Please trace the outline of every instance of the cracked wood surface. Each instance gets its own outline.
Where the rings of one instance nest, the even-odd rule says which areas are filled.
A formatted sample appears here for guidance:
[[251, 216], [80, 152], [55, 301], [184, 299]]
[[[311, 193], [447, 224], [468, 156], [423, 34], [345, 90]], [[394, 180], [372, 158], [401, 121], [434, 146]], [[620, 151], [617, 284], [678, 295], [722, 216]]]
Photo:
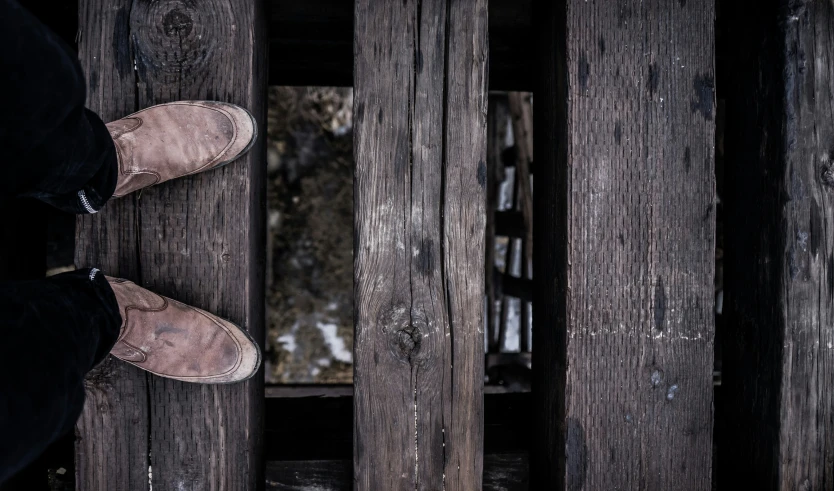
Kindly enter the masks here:
[[534, 426], [531, 469], [533, 489], [709, 489], [711, 475], [714, 235], [714, 185], [713, 2], [703, 0], [612, 2], [597, 0], [569, 0], [563, 3], [537, 2], [535, 16], [541, 48], [535, 102], [535, 255], [533, 388]]
[[[109, 203], [101, 213], [78, 219], [76, 263], [79, 267], [96, 266], [109, 275], [124, 277], [157, 292], [207, 310], [238, 323], [259, 340], [263, 336], [264, 204], [264, 139], [247, 156], [224, 168], [163, 184]], [[259, 374], [244, 384], [209, 386], [184, 383], [155, 377], [110, 357], [87, 378], [87, 403], [76, 428], [77, 489], [94, 490], [203, 489], [247, 490], [263, 488], [262, 438], [263, 376]], [[251, 110], [261, 125], [265, 119], [265, 34], [260, 3], [241, 0], [212, 0], [195, 4], [179, 1], [81, 0], [79, 7], [79, 54], [88, 82], [88, 106], [108, 122], [150, 105], [182, 99], [204, 99], [235, 102]]]
[[358, 0], [355, 6], [354, 86], [355, 190], [355, 328], [354, 477], [357, 490], [440, 489], [481, 489], [483, 457], [483, 284], [486, 165], [486, 130], [487, 6], [485, 0], [409, 0], [395, 2]]
[[757, 3], [754, 13], [743, 3], [729, 2], [725, 10], [731, 66], [727, 73], [726, 133], [726, 200], [725, 311], [727, 318], [723, 347], [723, 384], [717, 432], [719, 455], [718, 483], [721, 489], [804, 490], [834, 489], [834, 301], [834, 77], [834, 5], [830, 2], [768, 0]]

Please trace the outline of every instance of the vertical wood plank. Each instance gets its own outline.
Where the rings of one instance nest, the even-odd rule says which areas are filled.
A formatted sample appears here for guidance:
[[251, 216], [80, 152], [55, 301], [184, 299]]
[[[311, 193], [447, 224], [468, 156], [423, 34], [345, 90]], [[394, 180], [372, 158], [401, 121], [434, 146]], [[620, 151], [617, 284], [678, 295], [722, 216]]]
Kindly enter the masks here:
[[[76, 259], [79, 266], [97, 266], [109, 274], [129, 278], [155, 291], [216, 313], [242, 326], [258, 340], [263, 337], [264, 201], [264, 149], [262, 140], [242, 159], [221, 169], [164, 184], [109, 203], [100, 214], [79, 218]], [[262, 437], [263, 381], [260, 375], [245, 383], [226, 386], [202, 386], [157, 378], [109, 358], [87, 378], [88, 400], [77, 428], [78, 489], [263, 489]], [[88, 105], [107, 122], [153, 104], [184, 99], [203, 99], [233, 102], [250, 109], [261, 126], [265, 120], [265, 29], [261, 3], [238, 0], [213, 0], [199, 5], [178, 1], [159, 2], [82, 0], [80, 7], [80, 56], [89, 81]]]
[[729, 31], [733, 72], [728, 74], [726, 152], [725, 307], [727, 331], [724, 335], [721, 427], [718, 433], [719, 485], [728, 488], [738, 484], [762, 490], [831, 489], [834, 485], [834, 396], [831, 390], [834, 376], [834, 193], [834, 6], [829, 2], [799, 2], [775, 0], [757, 3], [755, 11], [730, 1], [723, 7], [733, 31]]
[[[109, 357], [88, 375], [86, 382], [86, 404], [76, 427], [76, 488], [94, 490], [117, 489], [147, 490], [149, 481], [147, 375], [138, 369]], [[136, 88], [128, 20], [131, 0], [112, 1], [106, 9], [96, 0], [79, 0], [79, 56], [87, 81], [87, 106], [105, 121], [117, 119], [138, 109], [135, 102]], [[79, 217], [76, 229], [76, 266], [97, 266], [110, 275], [136, 279], [138, 274], [137, 236], [135, 214], [135, 195], [111, 202], [99, 214]]]
[[535, 203], [534, 376], [533, 489], [709, 489], [711, 471], [713, 324], [714, 181], [713, 4], [705, 0], [624, 2], [572, 0], [559, 4], [539, 0], [535, 16], [540, 46], [535, 105]]
[[354, 471], [356, 489], [480, 489], [482, 479], [483, 387], [483, 274], [486, 168], [486, 119], [487, 13], [485, 0], [408, 0], [401, 2], [358, 0], [355, 7], [354, 83], [355, 91], [354, 131], [356, 164], [355, 253], [356, 336], [355, 340]]

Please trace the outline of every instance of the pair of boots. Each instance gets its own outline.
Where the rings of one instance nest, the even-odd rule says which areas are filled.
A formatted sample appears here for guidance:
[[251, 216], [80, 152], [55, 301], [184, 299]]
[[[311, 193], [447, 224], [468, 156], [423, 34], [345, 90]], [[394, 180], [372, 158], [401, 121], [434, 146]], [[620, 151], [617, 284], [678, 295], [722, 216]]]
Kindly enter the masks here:
[[[105, 277], [111, 286], [118, 304], [122, 319], [120, 335], [111, 352], [113, 356], [159, 376], [190, 382], [209, 383], [230, 383], [246, 380], [257, 372], [261, 362], [260, 348], [243, 329], [212, 314], [151, 292], [127, 280]], [[213, 102], [182, 101], [150, 107], [107, 125], [115, 145], [118, 158], [118, 176], [114, 199], [158, 183], [212, 169], [228, 164], [249, 150], [257, 138], [257, 127], [254, 119], [248, 111], [232, 104]], [[94, 212], [81, 190], [78, 196], [89, 212]], [[94, 268], [90, 276], [91, 281], [100, 272]]]

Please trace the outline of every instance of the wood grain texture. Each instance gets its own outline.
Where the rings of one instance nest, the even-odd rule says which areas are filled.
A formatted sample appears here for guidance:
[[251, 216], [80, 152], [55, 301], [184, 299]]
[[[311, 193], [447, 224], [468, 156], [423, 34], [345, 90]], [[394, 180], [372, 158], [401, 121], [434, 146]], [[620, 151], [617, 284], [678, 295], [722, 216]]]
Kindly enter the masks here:
[[482, 476], [484, 307], [483, 275], [486, 168], [487, 9], [485, 0], [407, 0], [403, 2], [358, 1], [355, 10], [354, 78], [355, 198], [355, 431], [354, 476], [357, 489], [480, 489]]
[[713, 4], [705, 0], [624, 2], [570, 0], [562, 4], [538, 1], [535, 16], [540, 45], [535, 106], [535, 254], [533, 390], [535, 427], [531, 466], [533, 489], [709, 489], [711, 470], [713, 326], [714, 182]]
[[[263, 138], [246, 157], [222, 169], [171, 182], [110, 202], [100, 214], [79, 218], [76, 259], [78, 267], [97, 266], [110, 275], [126, 277], [154, 291], [213, 312], [241, 325], [257, 339], [263, 337], [264, 201], [264, 151]], [[183, 489], [263, 489], [262, 440], [263, 383], [261, 375], [243, 384], [224, 386], [201, 386], [157, 378], [109, 358], [87, 378], [88, 401], [77, 429], [77, 481], [79, 489], [104, 490]], [[81, 0], [79, 52], [89, 85], [88, 106], [108, 122], [150, 105], [182, 99], [203, 99], [233, 102], [248, 108], [262, 125], [265, 114], [265, 28], [260, 3], [237, 0], [215, 0], [207, 2], [162, 1], [158, 2]]]
[[814, 490], [834, 487], [834, 332], [834, 170], [834, 5], [828, 2], [774, 0], [758, 4], [755, 13], [731, 2], [726, 8], [729, 23], [744, 27], [730, 32], [733, 72], [728, 74], [726, 155], [727, 211], [725, 270], [725, 311], [728, 316], [724, 347], [721, 424], [719, 431], [719, 485], [729, 488], [739, 483], [762, 490]]

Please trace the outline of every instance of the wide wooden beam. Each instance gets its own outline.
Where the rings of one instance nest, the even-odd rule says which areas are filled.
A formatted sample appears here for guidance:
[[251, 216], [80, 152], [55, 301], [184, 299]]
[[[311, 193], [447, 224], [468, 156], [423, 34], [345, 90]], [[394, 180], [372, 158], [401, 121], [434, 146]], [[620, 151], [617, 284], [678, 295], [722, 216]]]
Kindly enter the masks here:
[[407, 0], [403, 2], [357, 0], [355, 14], [354, 78], [355, 198], [355, 434], [354, 475], [357, 490], [406, 489], [479, 489], [482, 477], [484, 306], [483, 274], [486, 170], [487, 8], [485, 0]]
[[[263, 338], [264, 266], [264, 141], [262, 137], [246, 157], [221, 169], [170, 182], [109, 203], [101, 213], [78, 219], [76, 263], [79, 267], [96, 266], [108, 274], [127, 278], [160, 293], [205, 309], [240, 324], [259, 340]], [[190, 384], [158, 378], [109, 358], [87, 378], [87, 404], [77, 427], [77, 488], [86, 490], [209, 489], [249, 490], [263, 488], [262, 438], [263, 378], [260, 374], [244, 384], [213, 386]], [[240, 0], [210, 0], [197, 4], [171, 0], [157, 2], [82, 0], [79, 7], [79, 53], [88, 81], [88, 105], [107, 122], [153, 104], [182, 99], [204, 99], [234, 102], [250, 109], [261, 126], [265, 120], [266, 52], [265, 20], [260, 2]]]
[[534, 425], [531, 467], [532, 489], [710, 489], [711, 466], [713, 329], [714, 179], [713, 3], [708, 0], [623, 2], [540, 0], [535, 7], [539, 51], [535, 106], [535, 261], [533, 369]]
[[760, 490], [831, 489], [834, 485], [834, 292], [834, 46], [834, 6], [829, 2], [794, 2], [773, 0], [754, 4], [725, 2], [723, 8], [731, 68], [726, 73], [726, 153], [725, 300], [726, 326], [718, 433], [719, 486], [729, 490], [737, 483]]

